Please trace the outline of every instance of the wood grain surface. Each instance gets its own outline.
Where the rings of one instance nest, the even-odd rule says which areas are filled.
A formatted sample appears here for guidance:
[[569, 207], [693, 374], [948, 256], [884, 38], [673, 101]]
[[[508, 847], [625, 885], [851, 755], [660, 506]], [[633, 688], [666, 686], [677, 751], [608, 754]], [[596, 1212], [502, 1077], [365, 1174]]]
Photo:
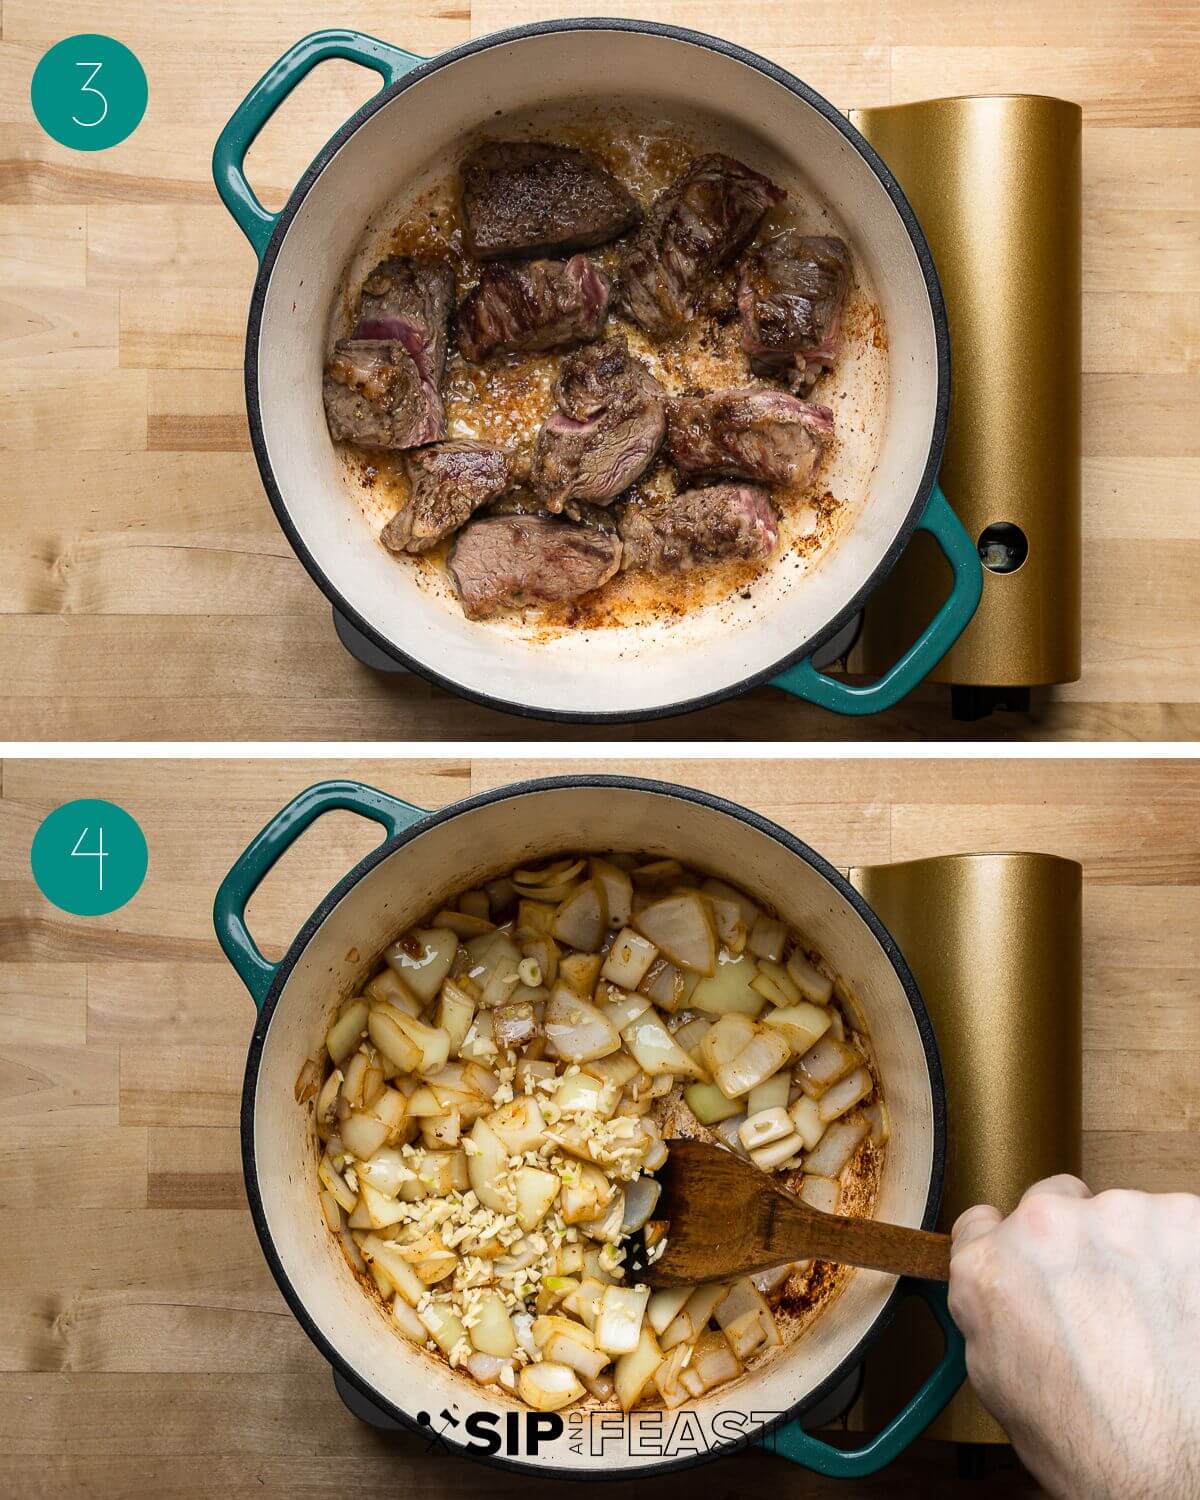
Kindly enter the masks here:
[[[849, 724], [766, 689], [703, 713], [620, 731], [543, 725], [476, 708], [413, 677], [379, 677], [350, 660], [333, 635], [327, 602], [303, 572], [270, 514], [248, 446], [240, 367], [254, 257], [213, 192], [208, 164], [217, 132], [255, 78], [302, 33], [327, 24], [351, 25], [428, 54], [508, 24], [596, 9], [584, 0], [347, 0], [336, 8], [311, 0], [278, 7], [239, 0], [4, 0], [0, 21], [0, 498], [6, 566], [0, 572], [0, 710], [6, 735], [24, 739], [571, 739], [1200, 738], [1200, 263], [1200, 9], [1163, 0], [1024, 0], [982, 9], [952, 0], [819, 0], [802, 7], [771, 0], [684, 0], [622, 5], [623, 12], [712, 30], [779, 60], [844, 107], [972, 91], [1041, 91], [1080, 100], [1085, 110], [1084, 679], [1039, 698], [1032, 716], [1001, 715], [975, 725], [954, 725], [940, 690], [923, 690], [890, 715]], [[69, 152], [45, 138], [30, 116], [27, 85], [39, 54], [64, 34], [104, 30], [135, 48], [150, 75], [149, 112], [132, 139], [95, 157]], [[269, 205], [279, 207], [318, 147], [370, 92], [375, 76], [339, 62], [321, 67], [284, 106], [249, 155], [250, 178]]]
[[[214, 942], [209, 911], [216, 885], [250, 837], [298, 789], [326, 775], [354, 775], [429, 808], [545, 769], [509, 761], [13, 761], [0, 768], [0, 1163], [0, 1493], [29, 1499], [223, 1496], [291, 1500], [365, 1492], [450, 1500], [475, 1493], [552, 1496], [564, 1491], [431, 1454], [416, 1439], [383, 1440], [348, 1417], [334, 1394], [328, 1371], [284, 1305], [262, 1259], [245, 1207], [238, 1154], [237, 1105], [253, 1007]], [[1080, 860], [1085, 867], [1084, 994], [1085, 1173], [1093, 1187], [1195, 1188], [1200, 1168], [1200, 922], [1200, 769], [1194, 762], [950, 761], [691, 762], [647, 762], [645, 773], [723, 793], [783, 823], [841, 866], [962, 850], [1036, 848]], [[60, 802], [83, 795], [115, 799], [137, 816], [150, 842], [149, 878], [133, 902], [113, 916], [84, 922], [61, 914], [41, 898], [29, 878], [28, 846], [39, 821]], [[696, 1476], [596, 1491], [638, 1500], [693, 1494], [698, 1481], [720, 1496], [754, 1493], [759, 1483], [795, 1497], [957, 1495], [955, 1454], [928, 1443], [871, 1483], [844, 1488], [759, 1453], [723, 1460]], [[373, 843], [378, 830], [341, 812], [321, 820], [292, 849], [252, 902], [249, 924], [269, 955], [277, 957], [320, 897]], [[978, 1484], [980, 1498], [1031, 1492], [1011, 1468]], [[602, 761], [580, 769], [625, 769]]]

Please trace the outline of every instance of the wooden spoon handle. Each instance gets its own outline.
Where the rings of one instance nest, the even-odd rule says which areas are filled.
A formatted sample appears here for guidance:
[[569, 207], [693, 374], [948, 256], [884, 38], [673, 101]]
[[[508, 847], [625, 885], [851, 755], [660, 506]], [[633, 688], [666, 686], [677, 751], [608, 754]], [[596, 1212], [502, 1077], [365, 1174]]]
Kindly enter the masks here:
[[778, 1189], [771, 1197], [771, 1228], [769, 1232], [773, 1251], [788, 1249], [800, 1259], [833, 1260], [842, 1266], [863, 1266], [870, 1271], [887, 1271], [898, 1277], [919, 1277], [923, 1281], [950, 1281], [950, 1235], [934, 1235], [925, 1229], [902, 1229], [899, 1225], [821, 1213]]

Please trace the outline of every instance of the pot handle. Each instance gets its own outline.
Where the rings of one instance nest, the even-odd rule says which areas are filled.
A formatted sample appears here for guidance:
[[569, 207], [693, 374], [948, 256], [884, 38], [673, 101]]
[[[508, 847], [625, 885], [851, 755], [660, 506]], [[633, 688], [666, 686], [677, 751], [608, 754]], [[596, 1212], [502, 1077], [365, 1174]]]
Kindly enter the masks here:
[[940, 489], [936, 484], [916, 527], [932, 534], [953, 570], [952, 591], [930, 624], [894, 665], [874, 683], [855, 686], [821, 672], [806, 658], [774, 678], [771, 684], [826, 709], [849, 715], [863, 715], [891, 708], [907, 695], [947, 653], [971, 620], [982, 596], [983, 572], [977, 547]]
[[899, 1284], [901, 1296], [917, 1295], [924, 1298], [943, 1330], [945, 1345], [940, 1362], [918, 1392], [887, 1426], [860, 1449], [841, 1449], [826, 1443], [805, 1431], [797, 1420], [766, 1436], [763, 1447], [822, 1475], [841, 1478], [860, 1478], [877, 1472], [898, 1457], [929, 1425], [948, 1403], [966, 1378], [965, 1345], [948, 1309], [946, 1286], [903, 1277]]
[[261, 260], [279, 215], [266, 211], [250, 187], [244, 173], [244, 155], [276, 109], [306, 75], [319, 63], [336, 57], [351, 61], [378, 72], [385, 88], [426, 59], [351, 29], [335, 28], [312, 33], [298, 41], [259, 79], [230, 117], [215, 146], [212, 165], [216, 187], [224, 203]]
[[389, 839], [427, 815], [427, 811], [365, 784], [347, 780], [331, 780], [312, 785], [298, 794], [265, 825], [235, 862], [220, 886], [214, 904], [214, 924], [220, 945], [259, 1009], [263, 1006], [278, 967], [264, 958], [246, 927], [245, 908], [257, 888], [282, 855], [317, 818], [335, 809], [352, 812], [381, 824]]

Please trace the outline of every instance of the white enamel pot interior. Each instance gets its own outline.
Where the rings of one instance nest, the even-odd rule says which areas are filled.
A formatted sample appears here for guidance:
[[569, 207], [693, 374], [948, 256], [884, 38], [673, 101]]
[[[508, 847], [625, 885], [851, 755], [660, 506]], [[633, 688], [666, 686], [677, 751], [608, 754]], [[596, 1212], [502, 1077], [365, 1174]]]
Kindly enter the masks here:
[[[625, 778], [582, 777], [523, 784], [452, 806], [384, 844], [336, 887], [298, 936], [276, 974], [251, 1043], [243, 1103], [243, 1154], [249, 1200], [261, 1243], [287, 1301], [322, 1352], [371, 1401], [400, 1420], [416, 1423], [416, 1412], [510, 1412], [519, 1405], [498, 1388], [483, 1388], [399, 1336], [380, 1307], [360, 1288], [318, 1211], [317, 1154], [306, 1109], [298, 1108], [292, 1091], [301, 1064], [321, 1046], [333, 1006], [367, 977], [384, 947], [403, 929], [458, 891], [523, 863], [571, 849], [614, 849], [674, 857], [737, 883], [806, 935], [861, 997], [893, 1125], [876, 1206], [880, 1218], [912, 1227], [931, 1227], [940, 1196], [945, 1144], [944, 1103], [937, 1051], [927, 1014], [906, 964], [877, 918], [835, 869], [783, 829], [737, 806], [688, 789]], [[852, 1273], [842, 1293], [789, 1346], [694, 1407], [707, 1457], [819, 1399], [861, 1359], [865, 1345], [885, 1319], [896, 1278], [862, 1270]], [[660, 1448], [616, 1438], [597, 1457], [571, 1438], [570, 1426], [563, 1437], [522, 1458], [499, 1461], [570, 1476], [629, 1474], [697, 1461], [694, 1449], [664, 1461]], [[631, 1424], [662, 1420], [634, 1412]]]
[[[247, 349], [247, 404], [260, 469], [277, 515], [304, 565], [341, 613], [381, 649], [432, 680], [491, 706], [536, 716], [586, 721], [646, 718], [698, 707], [744, 690], [811, 652], [850, 618], [901, 553], [931, 492], [941, 454], [949, 387], [946, 321], [929, 249], [897, 184], [871, 148], [832, 106], [792, 76], [757, 56], [701, 34], [632, 21], [555, 22], [483, 38], [417, 67], [367, 105], [324, 149], [282, 212], [264, 259], [252, 303]], [[467, 143], [481, 132], [502, 133], [505, 120], [552, 119], [611, 101], [678, 122], [781, 182], [795, 201], [822, 200], [853, 248], [859, 280], [870, 287], [886, 328], [887, 357], [863, 390], [846, 369], [839, 384], [849, 405], [838, 414], [844, 481], [835, 492], [846, 502], [835, 537], [810, 567], [782, 555], [746, 593], [688, 613], [678, 621], [546, 634], [520, 622], [468, 622], [447, 590], [432, 588], [381, 548], [327, 431], [322, 404], [322, 367], [345, 294], [344, 274], [368, 227], [386, 228], [388, 206], [449, 172]]]

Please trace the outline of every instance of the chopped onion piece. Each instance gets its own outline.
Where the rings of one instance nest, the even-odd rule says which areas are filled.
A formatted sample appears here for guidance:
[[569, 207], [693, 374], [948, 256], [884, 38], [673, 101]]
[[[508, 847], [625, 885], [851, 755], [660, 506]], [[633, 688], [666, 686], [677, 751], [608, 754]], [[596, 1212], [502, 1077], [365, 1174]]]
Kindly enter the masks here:
[[397, 1294], [392, 1301], [392, 1314], [397, 1326], [404, 1337], [418, 1344], [424, 1344], [427, 1337], [425, 1328], [412, 1306]]
[[335, 1065], [341, 1065], [357, 1048], [362, 1032], [367, 1025], [368, 1007], [366, 1001], [356, 1000], [346, 1008], [330, 1028], [326, 1036], [326, 1048]]
[[557, 911], [552, 928], [552, 934], [557, 941], [580, 951], [592, 953], [600, 947], [608, 931], [608, 911], [605, 887], [597, 880], [588, 880], [578, 887]]
[[515, 1175], [516, 1214], [519, 1225], [527, 1233], [534, 1231], [542, 1221], [559, 1195], [561, 1183], [556, 1173], [529, 1165], [520, 1168]]
[[517, 1378], [518, 1394], [525, 1403], [537, 1411], [555, 1411], [578, 1399], [584, 1394], [584, 1388], [573, 1370], [565, 1365], [551, 1361], [543, 1361], [522, 1367]]
[[678, 1314], [693, 1292], [694, 1288], [665, 1288], [654, 1291], [649, 1299], [646, 1315], [647, 1321], [657, 1335], [662, 1335]]
[[449, 973], [458, 949], [458, 936], [447, 928], [415, 929], [385, 951], [385, 959], [402, 981], [424, 1005], [434, 1000], [443, 981]]
[[511, 1204], [499, 1185], [499, 1180], [507, 1165], [507, 1152], [501, 1140], [484, 1119], [475, 1120], [469, 1138], [476, 1150], [467, 1154], [467, 1165], [471, 1187], [484, 1206], [502, 1213], [511, 1211]]
[[711, 878], [703, 881], [702, 890], [708, 896], [731, 903], [738, 909], [739, 916], [747, 931], [752, 930], [761, 915], [760, 909], [746, 894], [735, 887], [719, 880]]
[[700, 1045], [701, 1060], [710, 1073], [715, 1074], [722, 1067], [733, 1061], [756, 1035], [755, 1023], [747, 1016], [736, 1013], [731, 1013], [722, 1016], [708, 1031], [702, 1039]]
[[316, 1095], [321, 1085], [321, 1063], [310, 1057], [304, 1063], [297, 1077], [294, 1087], [294, 1095], [296, 1102], [302, 1104], [306, 1103]]
[[696, 1287], [660, 1339], [662, 1349], [665, 1354], [678, 1343], [695, 1338], [706, 1326], [718, 1304], [726, 1294], [726, 1287], [719, 1282]]
[[739, 1136], [744, 1146], [754, 1155], [757, 1149], [768, 1146], [794, 1134], [793, 1124], [785, 1108], [778, 1106], [749, 1115], [739, 1129]]
[[389, 1128], [385, 1123], [368, 1114], [353, 1111], [341, 1124], [342, 1141], [350, 1153], [361, 1160], [368, 1160], [383, 1146], [389, 1133]]
[[630, 1234], [640, 1229], [651, 1217], [661, 1194], [662, 1185], [652, 1177], [643, 1175], [624, 1186], [624, 1211], [620, 1229], [622, 1234]]
[[790, 956], [786, 966], [788, 975], [807, 999], [819, 1005], [827, 1005], [833, 994], [833, 981], [814, 967], [802, 950], [797, 947]]
[[778, 1030], [787, 1041], [791, 1052], [796, 1056], [803, 1056], [825, 1035], [831, 1024], [831, 1011], [802, 1000], [795, 1005], [776, 1008], [768, 1012], [763, 1018], [763, 1024]]
[[582, 1062], [603, 1057], [620, 1048], [620, 1038], [616, 1029], [604, 1014], [593, 1005], [574, 994], [560, 983], [553, 992], [546, 1008], [544, 1025], [547, 1037], [560, 1057], [572, 1062]]
[[709, 899], [719, 940], [722, 946], [732, 954], [739, 955], [745, 950], [748, 938], [748, 930], [742, 918], [738, 904], [710, 894]]
[[789, 1102], [791, 1083], [790, 1074], [781, 1071], [750, 1091], [746, 1103], [747, 1113], [751, 1115], [778, 1107], [786, 1108]]
[[334, 1068], [325, 1080], [318, 1095], [315, 1110], [317, 1123], [323, 1125], [331, 1125], [334, 1119], [339, 1090], [344, 1076], [340, 1068]]
[[805, 1174], [798, 1195], [802, 1201], [818, 1211], [830, 1214], [836, 1213], [840, 1196], [840, 1185], [836, 1179], [810, 1174]]
[[867, 1067], [861, 1067], [831, 1086], [820, 1098], [818, 1106], [821, 1120], [828, 1123], [842, 1116], [869, 1095], [874, 1086], [874, 1081]]
[[468, 1331], [468, 1336], [473, 1347], [481, 1353], [508, 1360], [515, 1353], [517, 1346], [516, 1336], [510, 1316], [500, 1295], [494, 1291], [484, 1291], [475, 1306], [475, 1317]]
[[804, 1091], [819, 1100], [826, 1090], [859, 1067], [861, 1063], [861, 1055], [845, 1043], [826, 1034], [800, 1057], [797, 1066], [797, 1076]]
[[743, 1111], [712, 1126], [713, 1132], [718, 1138], [720, 1143], [737, 1154], [745, 1157], [749, 1156], [741, 1143], [739, 1134], [740, 1126], [746, 1117]]
[[694, 1083], [684, 1091], [684, 1100], [698, 1121], [704, 1125], [715, 1125], [734, 1116], [742, 1116], [742, 1106], [740, 1102], [729, 1100], [714, 1083]]
[[785, 947], [787, 933], [785, 924], [763, 913], [759, 915], [750, 932], [747, 947], [757, 957], [777, 964], [782, 958]]
[[885, 1101], [878, 1099], [864, 1107], [864, 1114], [870, 1123], [870, 1137], [874, 1145], [881, 1146], [887, 1143], [890, 1133], [890, 1116]]
[[734, 1098], [744, 1095], [778, 1071], [790, 1058], [790, 1049], [787, 1042], [778, 1032], [761, 1028], [733, 1060], [720, 1067], [715, 1074], [715, 1081], [727, 1097]]
[[741, 1365], [723, 1333], [713, 1331], [701, 1334], [696, 1340], [693, 1358], [681, 1376], [681, 1382], [695, 1398], [717, 1386], [737, 1377], [741, 1372]]
[[771, 1171], [780, 1166], [802, 1148], [802, 1142], [797, 1134], [791, 1133], [782, 1138], [759, 1148], [750, 1150], [751, 1160], [764, 1171]]
[[493, 1014], [493, 1036], [500, 1049], [516, 1048], [531, 1040], [539, 1029], [532, 1003], [502, 1004]]
[[632, 882], [628, 873], [606, 860], [593, 858], [590, 865], [591, 876], [603, 886], [607, 902], [609, 926], [623, 928], [629, 921], [632, 904]]
[[596, 1346], [613, 1356], [632, 1352], [638, 1345], [644, 1315], [651, 1289], [645, 1284], [627, 1287], [614, 1285], [606, 1288], [601, 1298], [593, 1334]]
[[624, 927], [615, 938], [601, 970], [601, 976], [613, 984], [625, 990], [635, 990], [659, 954], [653, 943], [630, 927]]
[[855, 1112], [836, 1121], [828, 1127], [818, 1146], [805, 1159], [805, 1169], [808, 1174], [837, 1178], [855, 1153], [869, 1131], [869, 1123], [861, 1112]]
[[723, 949], [717, 959], [716, 971], [709, 977], [701, 979], [691, 998], [690, 1005], [696, 1009], [718, 1015], [734, 1012], [756, 1018], [764, 1007], [764, 998], [752, 987], [758, 971], [755, 962], [749, 955], [732, 956]]
[[362, 1241], [362, 1252], [369, 1259], [380, 1266], [395, 1287], [399, 1297], [414, 1307], [426, 1296], [426, 1287], [409, 1264], [400, 1253], [398, 1245], [369, 1233]]
[[614, 1387], [622, 1410], [629, 1411], [634, 1407], [652, 1381], [664, 1358], [652, 1329], [643, 1323], [636, 1348], [623, 1355], [617, 1360], [614, 1372]]
[[716, 965], [716, 937], [709, 906], [698, 893], [693, 891], [674, 894], [652, 904], [633, 917], [633, 923], [642, 934], [675, 964], [704, 975], [713, 975]]
[[514, 870], [511, 877], [513, 883], [534, 886], [561, 883], [574, 880], [583, 872], [585, 861], [581, 858], [572, 859], [568, 858], [558, 860], [540, 868], [523, 868]]
[[664, 1075], [699, 1077], [702, 1071], [692, 1058], [677, 1044], [655, 1010], [650, 1009], [637, 1017], [623, 1029], [621, 1035], [625, 1045], [643, 1070], [652, 1077]]
[[327, 1190], [334, 1196], [341, 1208], [350, 1213], [357, 1205], [357, 1196], [334, 1167], [327, 1152], [322, 1158], [318, 1167], [318, 1177]]
[[464, 940], [484, 935], [495, 930], [495, 924], [488, 919], [457, 910], [442, 909], [433, 917], [433, 923], [436, 928], [452, 931], [459, 939]]
[[484, 1385], [499, 1383], [501, 1370], [508, 1368], [511, 1372], [511, 1363], [496, 1356], [475, 1351], [465, 1360], [465, 1367], [474, 1380]]
[[652, 999], [658, 1006], [668, 1012], [675, 1012], [687, 1006], [700, 978], [699, 974], [678, 967], [660, 956], [650, 967], [638, 987], [640, 992]]
[[803, 1094], [789, 1106], [789, 1113], [796, 1131], [800, 1135], [805, 1151], [812, 1151], [820, 1141], [825, 1131], [825, 1124], [821, 1118], [817, 1101], [805, 1094]]
[[651, 1001], [644, 996], [608, 986], [603, 1003], [599, 1006], [618, 1031], [622, 1031], [636, 1019], [651, 1009]]

